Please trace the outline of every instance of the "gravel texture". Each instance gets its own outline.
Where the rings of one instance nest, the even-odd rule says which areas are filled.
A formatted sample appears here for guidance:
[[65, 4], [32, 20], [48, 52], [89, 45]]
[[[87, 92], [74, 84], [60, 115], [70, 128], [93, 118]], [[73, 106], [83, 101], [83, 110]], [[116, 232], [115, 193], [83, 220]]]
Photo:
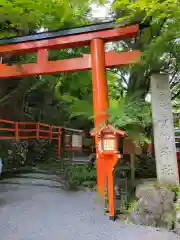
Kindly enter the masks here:
[[67, 192], [57, 188], [53, 188], [42, 186], [35, 186], [16, 184], [0, 184], [0, 240], [122, 240], [151, 240], [175, 240], [180, 239], [177, 235], [164, 231], [166, 230], [160, 231], [151, 228], [132, 225], [122, 225], [117, 221], [115, 222], [109, 221], [108, 216], [104, 216], [102, 206], [95, 202], [94, 193], [82, 192]]

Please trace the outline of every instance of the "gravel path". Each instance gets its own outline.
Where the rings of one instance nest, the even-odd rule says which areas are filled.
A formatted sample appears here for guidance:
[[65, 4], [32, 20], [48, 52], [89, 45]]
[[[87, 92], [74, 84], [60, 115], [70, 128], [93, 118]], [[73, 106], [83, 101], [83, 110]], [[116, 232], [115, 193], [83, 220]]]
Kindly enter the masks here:
[[101, 205], [96, 203], [93, 193], [83, 192], [66, 192], [57, 188], [51, 188], [43, 186], [38, 186], [6, 184], [0, 184], [0, 240], [118, 240], [151, 240], [175, 240], [180, 239], [177, 235], [165, 231], [160, 232], [155, 229], [130, 225], [121, 225], [118, 221], [114, 222], [108, 220], [108, 217], [103, 215], [103, 210]]

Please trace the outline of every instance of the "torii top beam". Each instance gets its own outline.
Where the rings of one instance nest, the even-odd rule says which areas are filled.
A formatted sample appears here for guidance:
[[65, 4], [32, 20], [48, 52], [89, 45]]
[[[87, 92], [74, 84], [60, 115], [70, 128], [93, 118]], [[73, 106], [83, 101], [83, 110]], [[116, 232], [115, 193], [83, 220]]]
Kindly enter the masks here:
[[[88, 26], [50, 32], [40, 33], [26, 36], [9, 38], [0, 39], [0, 55], [2, 56], [8, 54], [12, 55], [15, 54], [21, 54], [35, 52], [37, 53], [37, 62], [33, 63], [9, 66], [8, 64], [0, 64], [0, 79], [17, 78], [17, 77], [32, 76], [43, 74], [52, 74], [62, 72], [70, 72], [86, 70], [91, 70], [92, 66], [91, 55], [88, 54], [78, 58], [66, 59], [63, 60], [49, 61], [48, 54], [48, 50], [53, 49], [62, 49], [90, 45], [94, 39], [102, 39], [103, 43], [112, 41], [116, 41], [134, 37], [139, 32], [139, 25], [129, 25], [125, 27], [116, 27], [115, 22], [106, 22], [108, 23], [94, 24]], [[105, 60], [104, 67], [114, 67], [122, 65], [127, 65], [140, 60], [140, 50], [125, 52], [120, 53], [114, 52], [105, 52]]]
[[115, 22], [113, 21], [109, 22], [108, 22], [96, 24], [92, 24], [87, 26], [77, 27], [69, 29], [65, 29], [47, 32], [43, 32], [30, 35], [22, 36], [18, 37], [2, 38], [0, 40], [0, 45], [26, 42], [29, 41], [34, 41], [47, 39], [51, 39], [57, 37], [67, 36], [79, 34], [83, 33], [87, 33], [96, 31], [105, 30], [111, 29], [115, 27]]
[[139, 26], [137, 24], [119, 28], [115, 26], [115, 22], [108, 22], [106, 23], [94, 24], [88, 26], [56, 31], [52, 32], [39, 33], [37, 34], [19, 37], [7, 38], [0, 39], [0, 54], [9, 53], [13, 53], [34, 52], [40, 49], [57, 49], [70, 48], [80, 46], [84, 46], [89, 45], [90, 41], [96, 38], [100, 38], [104, 40], [104, 42], [116, 41], [124, 39], [131, 38], [135, 36], [139, 30]]

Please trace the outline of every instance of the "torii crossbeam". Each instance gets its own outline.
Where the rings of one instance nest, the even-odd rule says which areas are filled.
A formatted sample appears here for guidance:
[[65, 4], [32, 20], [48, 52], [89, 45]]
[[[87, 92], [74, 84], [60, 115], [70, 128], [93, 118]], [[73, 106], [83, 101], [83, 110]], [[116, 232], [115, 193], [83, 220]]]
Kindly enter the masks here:
[[[128, 52], [124, 52], [118, 53], [113, 51], [111, 52], [105, 52], [104, 45], [107, 42], [118, 41], [129, 38], [135, 37], [139, 30], [139, 26], [135, 24], [124, 27], [115, 27], [115, 22], [105, 22], [107, 23], [97, 24], [76, 28], [42, 33], [20, 37], [0, 39], [0, 55], [2, 56], [6, 54], [20, 54], [36, 52], [37, 54], [37, 62], [35, 63], [8, 66], [7, 64], [0, 64], [0, 79], [5, 79], [44, 74], [52, 74], [60, 72], [69, 72], [85, 70], [92, 70], [93, 99], [94, 111], [94, 117], [95, 127], [97, 127], [108, 118], [107, 109], [108, 111], [108, 90], [105, 69], [130, 64], [139, 61], [140, 57], [140, 52], [139, 50]], [[79, 47], [82, 46], [90, 46], [90, 53], [79, 58], [65, 59], [63, 60], [49, 61], [48, 56], [48, 50], [53, 49], [63, 49], [68, 48]], [[99, 157], [97, 145], [96, 147], [97, 159], [97, 182], [99, 191], [103, 196], [104, 192], [104, 177], [102, 161]]]
[[[80, 46], [85, 46], [90, 44], [94, 39], [98, 39], [104, 42], [115, 41], [133, 37], [138, 31], [138, 25], [134, 25], [123, 28], [113, 28], [113, 22], [109, 22], [111, 23], [106, 23], [93, 25], [66, 30], [62, 30], [53, 32], [49, 32], [26, 36], [12, 38], [0, 39], [0, 55], [9, 54], [21, 54], [26, 53], [37, 52], [37, 63], [25, 64], [18, 66], [9, 66], [5, 64], [0, 64], [0, 78], [12, 78], [35, 75], [46, 74], [52, 74], [60, 72], [71, 72], [84, 70], [88, 70], [92, 69], [92, 59], [90, 55], [85, 55], [79, 58], [68, 59], [53, 61], [48, 61], [48, 49], [59, 49], [70, 48]], [[105, 53], [105, 67], [115, 67], [121, 65], [126, 65], [138, 60], [140, 56], [140, 52], [138, 50], [130, 52], [123, 53], [109, 52]]]

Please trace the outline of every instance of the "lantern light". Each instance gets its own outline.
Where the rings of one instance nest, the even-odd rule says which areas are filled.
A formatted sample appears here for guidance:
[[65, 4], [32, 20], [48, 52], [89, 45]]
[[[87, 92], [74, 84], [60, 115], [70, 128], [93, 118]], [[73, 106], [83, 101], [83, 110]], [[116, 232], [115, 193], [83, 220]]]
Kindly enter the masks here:
[[124, 136], [126, 136], [125, 132], [114, 128], [112, 125], [108, 124], [106, 124], [100, 129], [97, 130], [99, 131], [93, 130], [91, 133], [92, 136], [96, 136], [96, 137], [100, 138], [98, 145], [99, 152], [105, 154], [113, 154], [116, 152], [118, 152], [118, 138]]

